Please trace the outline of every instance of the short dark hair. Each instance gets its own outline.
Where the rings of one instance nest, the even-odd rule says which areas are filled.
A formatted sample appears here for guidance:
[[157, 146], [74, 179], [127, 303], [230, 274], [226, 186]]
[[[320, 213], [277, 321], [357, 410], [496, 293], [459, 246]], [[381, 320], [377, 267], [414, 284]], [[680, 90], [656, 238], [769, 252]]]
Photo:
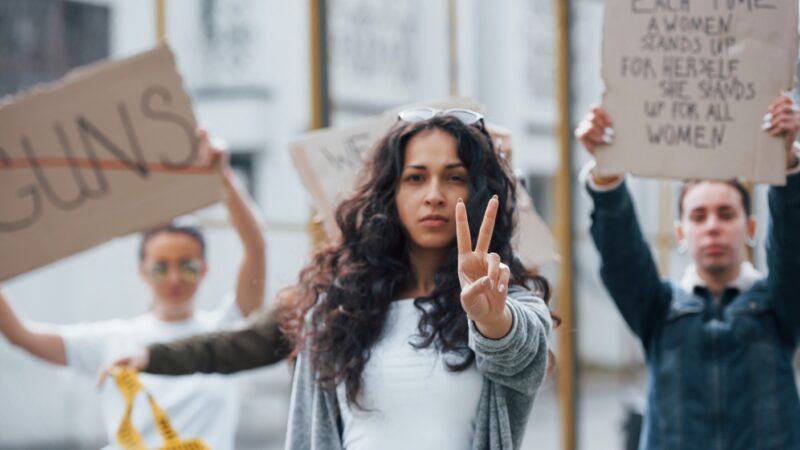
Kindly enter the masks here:
[[682, 217], [683, 211], [683, 201], [689, 190], [704, 181], [721, 183], [728, 185], [734, 188], [740, 195], [743, 207], [747, 217], [748, 217], [752, 214], [751, 199], [750, 192], [741, 182], [736, 179], [732, 179], [730, 180], [689, 180], [683, 183], [680, 193], [678, 205], [679, 219]]
[[170, 223], [170, 224], [150, 229], [142, 233], [139, 249], [139, 260], [140, 262], [144, 261], [146, 244], [156, 235], [162, 233], [178, 233], [186, 235], [195, 240], [200, 247], [202, 259], [205, 259], [205, 248], [206, 248], [204, 236], [200, 228], [192, 225], [178, 225], [174, 223]]

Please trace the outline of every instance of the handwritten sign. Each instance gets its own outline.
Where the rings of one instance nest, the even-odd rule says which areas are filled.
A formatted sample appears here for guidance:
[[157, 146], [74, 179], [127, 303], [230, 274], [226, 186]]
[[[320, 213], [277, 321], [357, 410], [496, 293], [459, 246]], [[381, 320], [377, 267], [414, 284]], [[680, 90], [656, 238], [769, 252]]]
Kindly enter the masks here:
[[782, 139], [771, 136], [759, 128], [768, 106], [781, 92], [792, 88], [797, 50], [798, 2], [779, 0], [607, 0], [604, 21], [602, 73], [606, 89], [603, 104], [614, 122], [615, 135], [613, 144], [597, 154], [599, 175], [612, 175], [630, 172], [640, 175], [657, 177], [726, 179], [739, 176], [753, 181], [780, 184], [785, 184], [785, 160]]
[[[466, 99], [449, 99], [427, 102], [398, 108], [381, 115], [363, 120], [347, 127], [331, 128], [310, 132], [291, 144], [290, 149], [292, 160], [324, 221], [327, 234], [333, 236], [338, 235], [334, 217], [336, 205], [355, 185], [366, 157], [376, 143], [397, 121], [397, 112], [410, 107], [427, 106], [441, 109], [452, 108], [464, 108], [479, 110], [478, 105]], [[512, 240], [521, 260], [528, 268], [537, 268], [558, 259], [555, 241], [544, 222], [536, 213], [532, 200], [521, 187], [518, 191], [518, 226]]]
[[119, 236], [167, 222], [174, 217], [221, 200], [221, 185], [219, 175], [201, 164], [194, 116], [170, 50], [164, 46], [125, 60], [97, 64], [71, 72], [61, 81], [6, 100], [0, 105], [0, 256], [0, 280], [4, 280]]

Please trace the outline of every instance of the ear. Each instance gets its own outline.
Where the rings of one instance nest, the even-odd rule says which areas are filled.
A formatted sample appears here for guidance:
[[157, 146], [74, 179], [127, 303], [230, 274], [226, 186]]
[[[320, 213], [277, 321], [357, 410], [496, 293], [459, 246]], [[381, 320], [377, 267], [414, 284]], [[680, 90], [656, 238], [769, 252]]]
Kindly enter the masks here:
[[143, 261], [140, 261], [138, 267], [138, 272], [141, 279], [146, 283], [150, 281], [150, 279], [145, 269], [145, 265]]
[[205, 260], [202, 261], [202, 266], [199, 275], [199, 280], [203, 280], [208, 272], [208, 266]]
[[685, 236], [682, 224], [679, 220], [676, 220], [673, 224], [674, 231], [676, 240], [679, 243], [684, 241], [685, 240]]
[[748, 217], [746, 227], [747, 225], [747, 231], [748, 237], [752, 240], [754, 240], [756, 236], [757, 226], [757, 220], [755, 216], [751, 215], [752, 216]]

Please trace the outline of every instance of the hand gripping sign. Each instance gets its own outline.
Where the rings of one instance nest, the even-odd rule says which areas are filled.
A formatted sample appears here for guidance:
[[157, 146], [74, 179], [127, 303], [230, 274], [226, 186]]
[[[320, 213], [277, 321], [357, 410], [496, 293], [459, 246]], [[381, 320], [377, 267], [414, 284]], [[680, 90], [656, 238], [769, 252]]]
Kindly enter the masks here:
[[160, 408], [150, 393], [145, 390], [140, 381], [136, 371], [128, 368], [118, 368], [111, 372], [126, 403], [125, 413], [118, 429], [116, 437], [119, 444], [125, 450], [147, 450], [140, 434], [133, 424], [131, 419], [135, 397], [140, 392], [144, 392], [151, 407], [154, 422], [165, 444], [159, 450], [211, 450], [201, 439], [182, 440], [172, 426], [169, 418], [165, 411]]
[[202, 162], [190, 100], [183, 89], [173, 56], [167, 46], [160, 47], [124, 60], [100, 63], [73, 71], [60, 81], [0, 102], [0, 255], [15, 255], [0, 258], [0, 282], [119, 236], [167, 222], [173, 218], [221, 200], [222, 191], [220, 175]]

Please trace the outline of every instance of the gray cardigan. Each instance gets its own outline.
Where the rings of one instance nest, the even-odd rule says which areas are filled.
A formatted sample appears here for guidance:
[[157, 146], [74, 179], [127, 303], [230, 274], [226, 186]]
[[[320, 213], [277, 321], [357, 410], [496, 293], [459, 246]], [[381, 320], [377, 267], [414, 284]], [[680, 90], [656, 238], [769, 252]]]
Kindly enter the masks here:
[[[527, 422], [537, 392], [545, 377], [548, 355], [548, 336], [552, 325], [549, 309], [542, 299], [521, 288], [513, 286], [509, 289], [507, 305], [512, 314], [513, 322], [510, 332], [503, 338], [495, 340], [482, 336], [471, 321], [469, 329], [469, 346], [475, 352], [477, 368], [483, 375], [483, 384], [477, 413], [471, 450], [512, 450], [520, 447]], [[342, 450], [340, 421], [335, 393], [320, 389], [317, 383], [307, 355], [303, 352], [298, 358], [294, 375], [286, 443], [285, 450]]]

